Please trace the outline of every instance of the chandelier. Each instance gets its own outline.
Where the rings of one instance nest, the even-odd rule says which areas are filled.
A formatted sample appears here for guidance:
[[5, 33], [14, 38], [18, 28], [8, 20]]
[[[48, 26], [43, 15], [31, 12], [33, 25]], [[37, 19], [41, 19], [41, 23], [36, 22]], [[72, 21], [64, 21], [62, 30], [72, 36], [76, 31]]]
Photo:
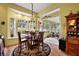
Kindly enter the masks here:
[[31, 3], [32, 12], [31, 23], [31, 31], [35, 31], [35, 27], [34, 23], [35, 23], [34, 19], [33, 15], [34, 17], [33, 8], [33, 3]]
[[31, 3], [32, 7], [32, 21], [33, 19], [33, 3]]

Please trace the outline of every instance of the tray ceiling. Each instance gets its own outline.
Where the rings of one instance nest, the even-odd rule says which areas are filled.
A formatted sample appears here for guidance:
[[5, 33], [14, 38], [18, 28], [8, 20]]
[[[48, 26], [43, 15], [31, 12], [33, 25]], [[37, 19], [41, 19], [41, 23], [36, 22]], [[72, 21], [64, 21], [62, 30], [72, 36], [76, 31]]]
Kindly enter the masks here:
[[[53, 3], [33, 3], [33, 11], [36, 12], [40, 12], [41, 11], [52, 4]], [[16, 5], [18, 5], [22, 7], [26, 8], [30, 10], [32, 10], [32, 6], [31, 3], [16, 3]]]

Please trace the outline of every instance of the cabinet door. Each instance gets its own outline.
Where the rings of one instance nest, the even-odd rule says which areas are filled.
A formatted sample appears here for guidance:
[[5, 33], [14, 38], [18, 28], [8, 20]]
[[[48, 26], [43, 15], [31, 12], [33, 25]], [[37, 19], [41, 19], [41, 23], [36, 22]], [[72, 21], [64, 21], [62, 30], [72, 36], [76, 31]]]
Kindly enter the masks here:
[[68, 54], [73, 56], [77, 56], [77, 49], [73, 48], [75, 49], [69, 49], [69, 50]]
[[79, 57], [79, 44], [77, 48], [78, 48], [77, 52], [78, 51], [77, 53]]
[[68, 50], [68, 54], [73, 56], [77, 56], [77, 46], [75, 45], [69, 45]]

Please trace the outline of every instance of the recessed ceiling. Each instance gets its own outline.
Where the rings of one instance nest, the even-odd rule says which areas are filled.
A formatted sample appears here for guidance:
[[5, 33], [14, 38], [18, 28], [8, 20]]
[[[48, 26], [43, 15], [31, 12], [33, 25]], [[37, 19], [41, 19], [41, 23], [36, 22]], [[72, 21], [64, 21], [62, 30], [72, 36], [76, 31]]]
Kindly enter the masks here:
[[[36, 12], [40, 12], [41, 11], [52, 4], [53, 3], [33, 3], [33, 11]], [[18, 5], [22, 7], [26, 8], [30, 10], [32, 10], [32, 6], [31, 3], [16, 3], [16, 5]]]

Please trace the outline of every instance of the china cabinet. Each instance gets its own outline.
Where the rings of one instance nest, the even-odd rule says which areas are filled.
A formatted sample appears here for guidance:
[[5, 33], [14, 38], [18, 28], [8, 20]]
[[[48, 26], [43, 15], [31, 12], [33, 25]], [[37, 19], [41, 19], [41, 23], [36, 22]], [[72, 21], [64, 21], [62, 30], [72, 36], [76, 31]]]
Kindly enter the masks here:
[[68, 55], [72, 55], [75, 56], [79, 55], [79, 13], [72, 13], [72, 11], [69, 15], [65, 16], [67, 21], [67, 31], [66, 44], [66, 51]]

